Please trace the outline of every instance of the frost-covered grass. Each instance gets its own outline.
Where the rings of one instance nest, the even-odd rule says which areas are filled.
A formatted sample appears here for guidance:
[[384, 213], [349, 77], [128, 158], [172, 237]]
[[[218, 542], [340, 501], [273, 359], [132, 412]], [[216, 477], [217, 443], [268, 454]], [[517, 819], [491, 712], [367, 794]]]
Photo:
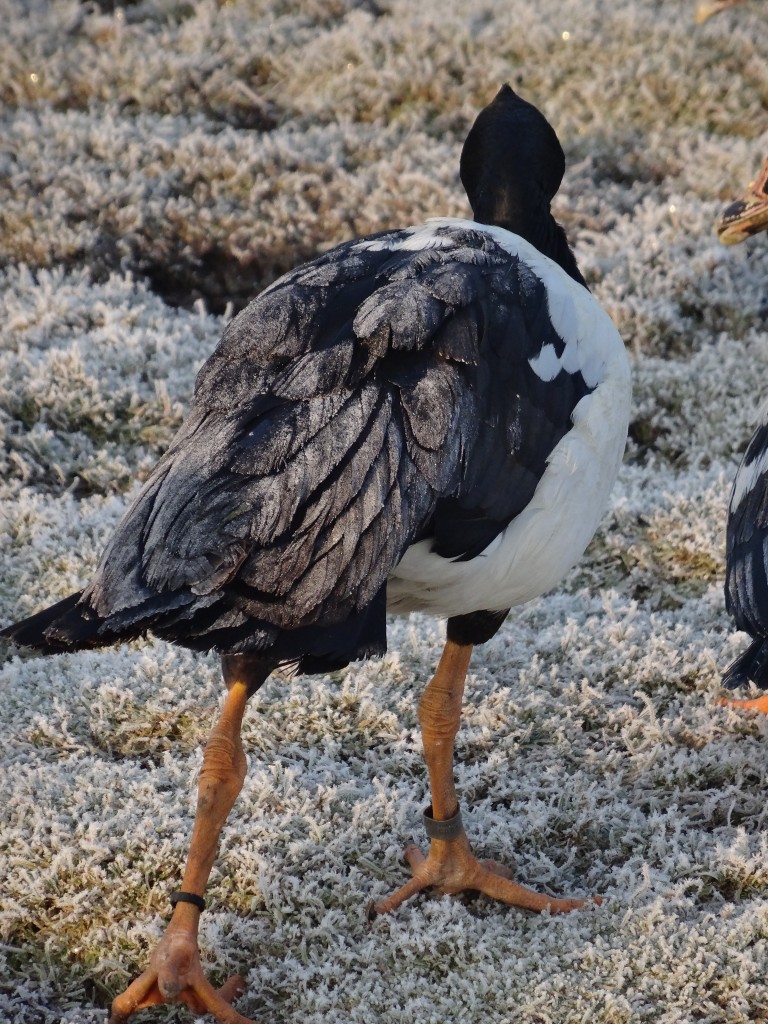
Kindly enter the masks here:
[[[521, 882], [558, 894], [601, 893], [603, 905], [565, 917], [531, 916], [480, 899], [419, 897], [388, 918], [367, 922], [366, 905], [405, 880], [401, 846], [415, 837], [426, 796], [415, 705], [440, 652], [442, 626], [426, 617], [392, 622], [389, 656], [330, 677], [270, 681], [253, 700], [244, 731], [250, 764], [244, 791], [225, 830], [202, 927], [203, 954], [215, 979], [238, 970], [249, 984], [238, 1008], [260, 1021], [509, 1024], [746, 1022], [768, 1019], [768, 720], [717, 707], [719, 672], [745, 641], [731, 630], [722, 601], [724, 520], [727, 493], [768, 374], [768, 235], [725, 250], [711, 233], [720, 206], [755, 173], [768, 147], [768, 43], [764, 0], [755, 0], [695, 28], [692, 0], [479, 0], [272, 0], [0, 1], [0, 623], [22, 616], [84, 584], [120, 514], [181, 421], [195, 375], [231, 313], [280, 272], [354, 234], [468, 211], [456, 174], [461, 141], [475, 113], [507, 79], [547, 113], [563, 141], [570, 164], [556, 207], [592, 287], [617, 321], [635, 362], [635, 397], [627, 459], [603, 525], [584, 559], [557, 592], [521, 609], [473, 660], [456, 770], [476, 849], [510, 864]], [[222, 695], [216, 660], [148, 642], [53, 660], [18, 655], [1, 667], [0, 1017], [21, 1024], [101, 1021], [109, 1001], [140, 968], [163, 926], [189, 837], [202, 746]], [[189, 1019], [163, 1008], [146, 1020]]]

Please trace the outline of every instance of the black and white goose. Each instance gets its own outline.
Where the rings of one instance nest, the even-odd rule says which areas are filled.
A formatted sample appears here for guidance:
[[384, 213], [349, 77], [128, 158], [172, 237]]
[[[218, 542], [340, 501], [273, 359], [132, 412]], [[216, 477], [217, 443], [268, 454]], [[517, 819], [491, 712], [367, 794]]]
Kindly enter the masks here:
[[[749, 634], [753, 639], [744, 652], [727, 668], [722, 681], [725, 688], [733, 690], [752, 683], [768, 692], [768, 405], [763, 410], [760, 424], [753, 434], [736, 475], [729, 502], [726, 535], [726, 607], [739, 629]], [[768, 694], [758, 697], [741, 700], [727, 698], [722, 703], [768, 713]]]
[[550, 205], [564, 174], [565, 158], [555, 133], [542, 114], [505, 85], [475, 121], [463, 148], [460, 173], [476, 219], [441, 219], [348, 242], [279, 279], [233, 320], [198, 377], [189, 416], [123, 519], [87, 589], [3, 631], [5, 636], [48, 653], [111, 644], [149, 632], [190, 648], [220, 652], [228, 696], [206, 749], [190, 852], [170, 925], [145, 971], [113, 1004], [113, 1024], [145, 1005], [179, 999], [226, 1022], [245, 1020], [228, 1005], [244, 984], [234, 977], [217, 993], [203, 976], [198, 957], [197, 925], [220, 831], [242, 785], [246, 765], [239, 731], [247, 700], [279, 664], [311, 674], [386, 650], [386, 611], [425, 610], [448, 619], [445, 652], [418, 706], [432, 799], [424, 820], [431, 842], [428, 856], [408, 850], [413, 879], [375, 909], [387, 912], [427, 885], [452, 894], [469, 887], [523, 908], [567, 911], [585, 902], [537, 894], [511, 881], [504, 870], [475, 860], [461, 824], [453, 777], [453, 743], [459, 724], [465, 675], [473, 647], [492, 638], [511, 607], [550, 590], [579, 558], [602, 517], [623, 454], [630, 401], [630, 373], [624, 346], [608, 316], [589, 292]]

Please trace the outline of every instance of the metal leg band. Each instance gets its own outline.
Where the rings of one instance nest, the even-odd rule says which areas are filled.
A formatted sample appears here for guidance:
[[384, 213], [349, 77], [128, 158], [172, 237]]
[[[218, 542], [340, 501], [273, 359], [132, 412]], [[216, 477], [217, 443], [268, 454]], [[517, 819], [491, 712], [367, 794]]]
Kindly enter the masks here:
[[452, 818], [445, 820], [435, 820], [432, 816], [432, 804], [423, 812], [423, 822], [426, 833], [430, 839], [446, 840], [452, 840], [457, 838], [464, 832], [460, 807]]
[[174, 908], [178, 902], [183, 902], [189, 903], [195, 906], [202, 912], [206, 906], [205, 900], [200, 895], [180, 890], [171, 893], [169, 901]]

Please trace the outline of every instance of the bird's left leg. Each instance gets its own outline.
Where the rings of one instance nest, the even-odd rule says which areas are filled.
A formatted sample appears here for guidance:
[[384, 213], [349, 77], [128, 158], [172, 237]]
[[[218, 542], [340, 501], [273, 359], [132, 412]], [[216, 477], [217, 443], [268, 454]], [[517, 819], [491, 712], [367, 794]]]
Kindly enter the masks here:
[[203, 895], [217, 852], [219, 835], [242, 786], [246, 771], [246, 760], [240, 733], [247, 699], [262, 684], [268, 672], [262, 663], [247, 656], [224, 656], [222, 666], [228, 691], [224, 706], [206, 744], [199, 780], [196, 816], [182, 883], [182, 900], [176, 903], [171, 920], [162, 939], [153, 951], [148, 969], [113, 1000], [109, 1024], [123, 1024], [136, 1010], [163, 1003], [184, 1002], [196, 1013], [211, 1013], [220, 1024], [252, 1024], [229, 1005], [246, 987], [243, 979], [234, 975], [217, 991], [203, 974], [198, 947], [198, 928]]
[[453, 773], [453, 756], [454, 742], [460, 723], [462, 701], [467, 670], [473, 647], [448, 640], [436, 672], [425, 690], [419, 706], [419, 719], [422, 731], [425, 760], [429, 771], [432, 803], [425, 815], [425, 822], [432, 841], [426, 858], [416, 846], [409, 846], [405, 853], [414, 877], [390, 897], [374, 905], [376, 914], [393, 910], [412, 895], [428, 887], [436, 887], [441, 893], [454, 894], [466, 889], [477, 890], [508, 904], [532, 910], [568, 911], [585, 905], [585, 899], [561, 899], [534, 892], [512, 881], [506, 868], [489, 861], [475, 859], [462, 826]]

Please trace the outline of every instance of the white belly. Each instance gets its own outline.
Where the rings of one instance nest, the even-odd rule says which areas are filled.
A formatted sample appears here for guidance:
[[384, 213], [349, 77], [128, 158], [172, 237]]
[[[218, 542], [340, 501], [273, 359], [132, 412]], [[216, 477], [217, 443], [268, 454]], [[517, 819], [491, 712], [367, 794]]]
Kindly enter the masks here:
[[502, 610], [523, 603], [552, 589], [579, 559], [595, 531], [604, 512], [623, 456], [630, 404], [629, 369], [623, 351], [615, 369], [591, 394], [584, 397], [573, 411], [573, 427], [554, 448], [531, 502], [481, 554], [468, 561], [455, 561], [433, 554], [429, 539], [411, 546], [390, 576], [388, 584], [388, 610], [399, 614], [421, 609], [445, 617], [481, 610]]

